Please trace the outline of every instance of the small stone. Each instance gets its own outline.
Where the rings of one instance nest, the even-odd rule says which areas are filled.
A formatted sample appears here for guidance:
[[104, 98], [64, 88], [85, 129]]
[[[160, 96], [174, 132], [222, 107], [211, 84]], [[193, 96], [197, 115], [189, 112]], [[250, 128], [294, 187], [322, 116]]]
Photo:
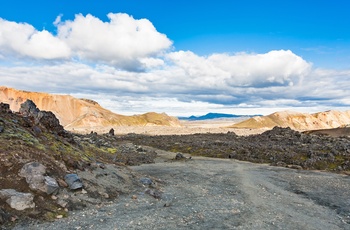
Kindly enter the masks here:
[[87, 191], [83, 189], [81, 191], [82, 194], [87, 194]]
[[149, 178], [141, 178], [140, 181], [142, 184], [146, 185], [150, 185], [154, 182]]
[[58, 219], [62, 219], [63, 217], [63, 215], [57, 215], [56, 218]]
[[135, 200], [138, 198], [136, 195], [133, 195], [131, 198]]
[[187, 158], [183, 156], [184, 155], [180, 153], [177, 153], [175, 157], [175, 160], [179, 160]]
[[57, 180], [57, 181], [60, 186], [63, 187], [68, 187], [68, 185], [64, 180], [60, 179]]
[[67, 206], [68, 202], [65, 201], [60, 199], [60, 200], [57, 201], [57, 204], [64, 208]]
[[83, 184], [81, 180], [78, 176], [77, 174], [67, 174], [65, 177], [65, 181], [68, 185], [71, 190], [75, 190], [83, 187]]
[[57, 196], [53, 195], [52, 194], [51, 199], [56, 200], [57, 200]]

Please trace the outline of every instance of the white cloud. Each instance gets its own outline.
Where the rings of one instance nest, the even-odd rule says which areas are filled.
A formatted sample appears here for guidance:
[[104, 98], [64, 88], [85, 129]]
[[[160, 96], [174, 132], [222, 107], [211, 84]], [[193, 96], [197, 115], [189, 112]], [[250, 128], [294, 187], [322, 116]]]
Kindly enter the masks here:
[[62, 41], [54, 36], [46, 30], [40, 31], [36, 30], [33, 26], [25, 23], [19, 23], [7, 21], [0, 18], [0, 54], [13, 54], [17, 56], [21, 56], [42, 59], [53, 59], [66, 58], [70, 56], [70, 50], [68, 46]]
[[[201, 56], [189, 51], [178, 51], [172, 52], [168, 50], [172, 43], [164, 34], [159, 33], [147, 19], [137, 20], [126, 14], [108, 14], [109, 21], [105, 22], [91, 15], [77, 15], [73, 21], [62, 21], [62, 15], [58, 16], [54, 23], [58, 29], [57, 37], [46, 31], [38, 31], [30, 24], [10, 22], [0, 18], [0, 84], [26, 90], [81, 95], [96, 100], [116, 112], [126, 114], [153, 111], [182, 115], [201, 114], [211, 111], [230, 113], [247, 113], [258, 114], [295, 107], [299, 110], [341, 108], [349, 105], [350, 71], [343, 71], [319, 69], [313, 69], [311, 64], [289, 50], [274, 50], [263, 54], [241, 53], [232, 54], [222, 53]], [[50, 61], [50, 59], [58, 59], [61, 61]]]
[[82, 58], [98, 61], [103, 61], [110, 64], [130, 68], [135, 68], [135, 64], [141, 59], [151, 56], [156, 55], [170, 47], [172, 43], [165, 35], [158, 32], [150, 21], [146, 19], [137, 20], [126, 14], [113, 14], [108, 14], [109, 22], [104, 22], [97, 18], [89, 14], [85, 16], [78, 14], [73, 21], [67, 21], [58, 23], [58, 37], [69, 45], [74, 52]]
[[53, 23], [57, 28], [58, 32], [57, 37], [45, 30], [39, 31], [29, 24], [12, 22], [0, 18], [0, 55], [5, 54], [11, 54], [15, 56], [23, 56], [38, 59], [63, 59], [79, 57], [81, 61], [92, 61], [102, 63], [106, 63], [121, 68], [132, 70], [141, 70], [163, 64], [161, 59], [156, 57], [172, 46], [172, 42], [163, 34], [159, 33], [150, 21], [146, 19], [141, 19], [137, 20], [126, 14], [116, 14], [108, 13], [109, 22], [105, 22], [89, 14], [85, 16], [78, 14], [73, 21], [62, 21], [62, 15], [59, 15]]
[[207, 57], [201, 57], [189, 51], [186, 52], [182, 51], [170, 53], [167, 57], [178, 66], [182, 68], [185, 74], [192, 78], [209, 85], [253, 86], [265, 85], [293, 85], [300, 82], [304, 76], [310, 72], [311, 68], [311, 64], [307, 62], [300, 57], [288, 50], [279, 50], [277, 51], [273, 51], [263, 54], [251, 54], [241, 53], [232, 55], [226, 54], [214, 54]]

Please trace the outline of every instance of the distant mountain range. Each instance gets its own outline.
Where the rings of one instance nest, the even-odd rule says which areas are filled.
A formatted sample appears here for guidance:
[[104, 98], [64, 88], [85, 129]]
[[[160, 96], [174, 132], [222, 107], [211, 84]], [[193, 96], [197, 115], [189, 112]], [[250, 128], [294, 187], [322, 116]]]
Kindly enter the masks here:
[[237, 118], [246, 117], [248, 118], [256, 116], [262, 116], [260, 115], [237, 115], [233, 114], [215, 113], [207, 113], [206, 115], [198, 116], [194, 116], [194, 115], [187, 117], [178, 117], [178, 119], [183, 120], [187, 120], [191, 121], [202, 120], [216, 119], [223, 118]]

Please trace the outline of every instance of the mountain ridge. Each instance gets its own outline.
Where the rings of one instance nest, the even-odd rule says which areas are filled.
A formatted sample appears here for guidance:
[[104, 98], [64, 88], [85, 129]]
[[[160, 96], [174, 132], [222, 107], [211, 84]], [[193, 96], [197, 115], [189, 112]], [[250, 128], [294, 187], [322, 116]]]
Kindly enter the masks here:
[[303, 113], [292, 111], [281, 111], [270, 114], [265, 116], [253, 117], [244, 121], [235, 124], [229, 127], [236, 128], [248, 128], [252, 129], [257, 128], [272, 128], [276, 126], [283, 127], [289, 127], [296, 130], [305, 130], [322, 129], [326, 129], [342, 127], [346, 126], [350, 124], [350, 110], [346, 111], [329, 110], [327, 111], [319, 112], [310, 114], [308, 113]]
[[28, 99], [33, 101], [40, 110], [50, 111], [54, 113], [64, 127], [69, 130], [73, 130], [76, 128], [89, 128], [111, 126], [145, 126], [150, 125], [173, 126], [181, 126], [179, 121], [176, 117], [171, 117], [163, 113], [162, 114], [151, 112], [139, 115], [127, 116], [114, 113], [102, 107], [96, 102], [90, 99], [80, 99], [67, 95], [60, 95], [37, 92], [32, 92], [11, 88], [4, 86], [0, 86], [0, 101], [9, 104], [12, 111], [18, 111], [21, 103]]

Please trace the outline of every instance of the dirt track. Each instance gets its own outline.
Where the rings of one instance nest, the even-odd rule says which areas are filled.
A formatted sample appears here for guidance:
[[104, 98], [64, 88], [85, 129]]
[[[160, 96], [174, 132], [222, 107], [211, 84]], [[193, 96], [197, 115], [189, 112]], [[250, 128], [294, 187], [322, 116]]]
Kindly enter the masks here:
[[[197, 157], [192, 160], [177, 162], [162, 162], [167, 158], [174, 157], [169, 153], [161, 151], [157, 153], [161, 156], [158, 163], [131, 167], [136, 171], [146, 176], [159, 179], [159, 184], [163, 193], [159, 200], [147, 195], [144, 191], [137, 191], [133, 194], [121, 197], [113, 203], [73, 213], [67, 218], [51, 223], [27, 226], [19, 226], [15, 229], [328, 229], [350, 229], [350, 178], [347, 176], [321, 172], [297, 170], [269, 166], [224, 159], [217, 159]], [[136, 195], [138, 199], [132, 199], [131, 195]]]

